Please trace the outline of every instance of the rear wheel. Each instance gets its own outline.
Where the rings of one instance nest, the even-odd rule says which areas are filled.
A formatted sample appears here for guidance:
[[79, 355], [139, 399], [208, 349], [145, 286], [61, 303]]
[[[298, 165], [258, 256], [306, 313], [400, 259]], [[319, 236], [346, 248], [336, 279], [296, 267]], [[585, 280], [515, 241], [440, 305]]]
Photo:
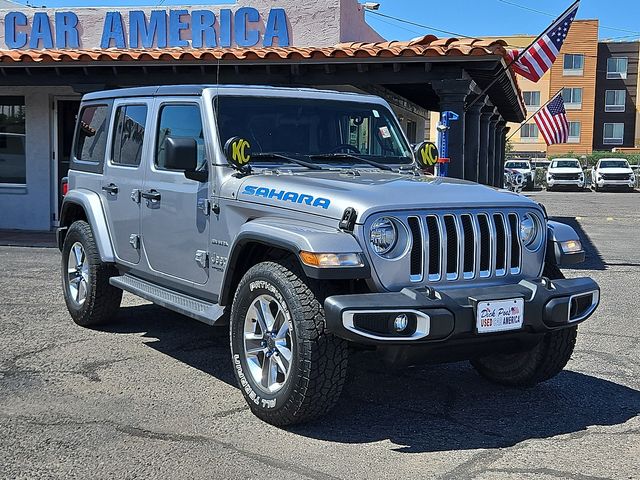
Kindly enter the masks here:
[[[526, 351], [513, 353], [498, 353], [472, 360], [471, 363], [480, 375], [493, 382], [508, 386], [529, 387], [553, 378], [566, 366], [574, 350], [577, 334], [577, 326], [547, 333], [538, 344], [531, 349]], [[554, 265], [546, 264], [542, 275], [551, 279], [561, 279], [565, 277], [558, 267]]]
[[253, 413], [261, 419], [276, 426], [283, 426], [309, 421], [322, 415], [332, 408], [339, 398], [346, 376], [348, 354], [347, 343], [325, 331], [323, 304], [327, 286], [306, 278], [296, 263], [288, 261], [260, 263], [249, 269], [238, 285], [231, 310], [231, 349], [234, 371], [242, 392]]
[[109, 278], [117, 273], [112, 265], [103, 263], [100, 257], [90, 225], [84, 221], [76, 221], [71, 226], [65, 238], [62, 251], [62, 277], [64, 297], [69, 313], [76, 324], [86, 327], [103, 324], [111, 320], [115, 315], [120, 305], [123, 291], [109, 284]]

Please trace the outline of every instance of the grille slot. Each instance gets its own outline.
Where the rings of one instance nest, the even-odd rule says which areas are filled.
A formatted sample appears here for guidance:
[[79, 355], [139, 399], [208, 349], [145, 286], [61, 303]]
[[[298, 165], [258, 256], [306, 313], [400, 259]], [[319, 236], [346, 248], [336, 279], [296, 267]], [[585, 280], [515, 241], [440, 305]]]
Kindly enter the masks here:
[[448, 280], [455, 280], [458, 275], [458, 250], [459, 244], [458, 239], [458, 235], [455, 217], [452, 215], [444, 215], [444, 221], [446, 237], [446, 275]]
[[412, 282], [418, 282], [423, 280], [423, 241], [421, 227], [419, 218], [411, 216], [407, 220], [413, 241], [410, 255], [411, 255], [410, 273]]
[[516, 274], [520, 272], [521, 258], [521, 251], [519, 237], [519, 232], [520, 228], [519, 223], [519, 219], [517, 215], [512, 213], [513, 214], [509, 214], [509, 222], [511, 234], [511, 247], [510, 266], [512, 274]]
[[426, 217], [429, 247], [429, 256], [428, 275], [430, 281], [436, 281], [440, 280], [440, 260], [441, 246], [439, 226], [439, 222], [438, 217], [431, 215]]
[[494, 214], [493, 217], [496, 235], [496, 242], [495, 271], [497, 276], [502, 276], [506, 274], [506, 248], [507, 250], [506, 236], [504, 220], [501, 214]]
[[488, 215], [482, 214], [478, 216], [480, 236], [480, 277], [487, 277], [490, 275], [491, 265], [491, 236]]
[[463, 248], [463, 277], [466, 279], [473, 278], [474, 276], [476, 256], [475, 239], [475, 231], [471, 215], [465, 214], [460, 217], [461, 219], [462, 229], [464, 237]]

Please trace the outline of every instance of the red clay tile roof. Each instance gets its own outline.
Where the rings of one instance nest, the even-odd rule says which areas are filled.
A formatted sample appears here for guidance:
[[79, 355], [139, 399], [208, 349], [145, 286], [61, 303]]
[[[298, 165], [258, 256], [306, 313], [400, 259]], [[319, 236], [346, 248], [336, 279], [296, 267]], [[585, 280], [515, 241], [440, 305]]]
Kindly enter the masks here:
[[54, 49], [44, 50], [0, 50], [0, 65], [6, 65], [31, 63], [40, 64], [75, 62], [94, 62], [163, 61], [274, 60], [300, 60], [309, 59], [320, 60], [332, 58], [370, 58], [460, 56], [474, 56], [497, 55], [507, 59], [504, 40], [486, 40], [449, 38], [439, 39], [431, 34], [408, 42], [395, 41], [374, 43], [360, 43], [356, 42], [339, 44], [333, 47], [316, 47], [226, 48], [204, 49], [167, 48], [159, 49], [94, 49], [58, 50]]

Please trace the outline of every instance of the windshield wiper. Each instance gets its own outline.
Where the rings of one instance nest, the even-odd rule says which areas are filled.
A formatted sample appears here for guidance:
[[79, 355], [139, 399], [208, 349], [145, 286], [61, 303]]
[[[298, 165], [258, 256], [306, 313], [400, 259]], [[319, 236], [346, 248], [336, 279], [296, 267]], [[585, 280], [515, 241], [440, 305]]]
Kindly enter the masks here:
[[393, 171], [394, 169], [386, 164], [382, 164], [377, 162], [357, 155], [346, 153], [328, 153], [326, 154], [318, 154], [310, 155], [309, 158], [325, 159], [340, 158], [347, 158], [356, 160], [370, 165], [386, 171]]
[[282, 160], [312, 169], [317, 170], [321, 170], [324, 168], [322, 166], [309, 162], [292, 157], [277, 153], [273, 152], [265, 152], [261, 153], [254, 153], [250, 156], [255, 159], [267, 159], [269, 158]]

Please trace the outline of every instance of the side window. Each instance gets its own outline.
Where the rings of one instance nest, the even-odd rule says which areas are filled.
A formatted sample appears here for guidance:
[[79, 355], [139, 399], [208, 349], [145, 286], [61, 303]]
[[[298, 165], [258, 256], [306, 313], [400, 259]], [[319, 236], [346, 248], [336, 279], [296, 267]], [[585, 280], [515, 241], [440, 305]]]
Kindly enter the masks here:
[[104, 161], [108, 124], [107, 126], [110, 109], [108, 105], [96, 105], [94, 106], [88, 106], [82, 109], [79, 119], [79, 124], [77, 130], [77, 134], [75, 153], [76, 160], [100, 164]]
[[206, 168], [205, 147], [202, 122], [200, 112], [200, 106], [192, 104], [169, 104], [161, 107], [159, 124], [157, 133], [155, 163], [156, 167], [160, 169], [165, 169], [165, 140], [167, 137], [182, 138], [195, 138], [198, 148], [198, 160], [197, 169], [200, 170]]
[[118, 107], [116, 111], [114, 129], [112, 151], [112, 163], [127, 166], [138, 166], [141, 160], [146, 120], [147, 118], [147, 105], [127, 105]]

